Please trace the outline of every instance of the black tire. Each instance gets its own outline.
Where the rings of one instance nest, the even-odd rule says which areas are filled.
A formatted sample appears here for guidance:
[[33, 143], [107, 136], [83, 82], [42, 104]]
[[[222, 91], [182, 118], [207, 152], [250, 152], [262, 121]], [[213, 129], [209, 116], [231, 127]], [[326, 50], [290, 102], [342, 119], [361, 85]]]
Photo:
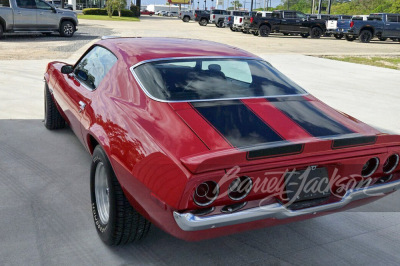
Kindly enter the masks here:
[[74, 35], [75, 31], [75, 27], [73, 23], [69, 21], [65, 21], [61, 23], [60, 28], [60, 35], [63, 37], [72, 37]]
[[371, 40], [373, 36], [371, 31], [369, 30], [362, 30], [360, 33], [359, 38], [359, 42], [364, 43], [369, 43]]
[[260, 34], [256, 31], [254, 31], [251, 33], [255, 36], [258, 36]]
[[4, 38], [3, 37], [3, 27], [1, 23], [0, 25], [0, 39]]
[[237, 30], [235, 29], [231, 26], [230, 25], [230, 30], [234, 32]]
[[345, 35], [345, 38], [346, 40], [351, 42], [355, 40], [356, 38], [353, 36]]
[[344, 37], [343, 34], [334, 34], [334, 37], [337, 39], [342, 39]]
[[308, 38], [309, 34], [305, 33], [302, 33], [300, 34], [302, 38]]
[[323, 34], [323, 30], [322, 29], [318, 27], [315, 27], [311, 29], [310, 34], [311, 38], [315, 39], [319, 39]]
[[183, 18], [183, 22], [189, 22], [190, 20], [191, 19], [187, 16], [186, 16]]
[[263, 37], [268, 37], [268, 36], [270, 33], [270, 28], [266, 25], [262, 25], [261, 27], [260, 25], [259, 32], [258, 30], [260, 36]]
[[283, 33], [284, 36], [288, 36], [290, 34], [288, 33]]
[[[96, 229], [102, 241], [106, 244], [112, 246], [122, 245], [143, 239], [147, 235], [151, 225], [151, 223], [138, 213], [130, 204], [125, 196], [121, 187], [113, 171], [110, 163], [103, 149], [98, 145], [93, 152], [90, 176], [90, 188], [93, 217]], [[102, 175], [106, 181], [104, 188], [107, 192], [105, 192], [109, 201], [108, 221], [104, 223], [99, 212], [96, 195], [96, 171], [99, 167], [103, 171], [104, 175]], [[97, 191], [101, 191], [103, 190], [97, 187]]]
[[207, 26], [208, 22], [207, 19], [204, 18], [200, 20], [199, 23], [200, 26]]
[[47, 83], [45, 83], [44, 90], [44, 113], [45, 111], [44, 120], [44, 124], [47, 129], [51, 130], [60, 129], [64, 128], [66, 124], [64, 119], [61, 115], [57, 108], [57, 107], [50, 93]]
[[381, 41], [385, 41], [389, 38], [384, 38], [380, 37], [379, 40]]
[[217, 24], [219, 28], [223, 28], [224, 26], [224, 22], [221, 20], [217, 22]]

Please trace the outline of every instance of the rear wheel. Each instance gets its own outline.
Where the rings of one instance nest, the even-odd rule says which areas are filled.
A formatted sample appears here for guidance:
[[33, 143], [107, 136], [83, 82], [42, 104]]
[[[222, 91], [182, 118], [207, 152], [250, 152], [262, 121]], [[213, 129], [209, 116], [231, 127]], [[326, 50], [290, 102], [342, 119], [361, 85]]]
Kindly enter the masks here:
[[56, 105], [50, 93], [47, 83], [45, 83], [44, 94], [44, 113], [45, 111], [44, 120], [44, 124], [47, 129], [52, 130], [57, 129], [61, 129], [65, 127], [65, 121], [58, 110]]
[[371, 40], [373, 36], [372, 37], [372, 32], [369, 30], [363, 30], [362, 32], [361, 30], [359, 37], [359, 41], [363, 43], [369, 43]]
[[71, 37], [73, 36], [75, 31], [75, 27], [73, 23], [69, 21], [65, 21], [61, 23], [60, 30], [60, 35], [63, 37]]
[[343, 34], [334, 34], [334, 37], [337, 39], [342, 39], [343, 38]]
[[217, 24], [219, 28], [223, 28], [224, 24], [224, 22], [220, 20], [220, 22], [219, 20]]
[[189, 22], [190, 18], [186, 16], [183, 18], [183, 22]]
[[356, 38], [356, 37], [348, 35], [345, 35], [345, 38], [346, 40], [351, 42], [355, 40]]
[[266, 25], [262, 25], [259, 29], [259, 35], [262, 37], [268, 37], [268, 36], [270, 33], [270, 28]]
[[205, 20], [204, 18], [200, 20], [199, 23], [201, 26], [207, 26], [208, 22], [206, 18]]
[[103, 149], [98, 144], [93, 153], [92, 162], [90, 176], [91, 176], [90, 185], [93, 219], [98, 233], [103, 242], [111, 246], [127, 244], [131, 242], [140, 240], [146, 236], [149, 230], [151, 224], [132, 207], [125, 196], [121, 187], [113, 171], [110, 163]]
[[315, 27], [311, 29], [310, 34], [311, 38], [319, 39], [322, 35], [323, 33], [322, 29], [318, 27]]

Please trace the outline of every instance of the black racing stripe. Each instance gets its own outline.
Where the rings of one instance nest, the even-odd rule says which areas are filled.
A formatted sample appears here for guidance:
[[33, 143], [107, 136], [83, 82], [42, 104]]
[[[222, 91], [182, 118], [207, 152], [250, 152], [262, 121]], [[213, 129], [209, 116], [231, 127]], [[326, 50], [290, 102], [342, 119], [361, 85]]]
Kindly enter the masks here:
[[337, 135], [350, 134], [354, 132], [338, 122], [324, 113], [313, 105], [307, 101], [300, 101], [296, 102], [274, 102], [273, 104], [280, 110], [310, 134], [315, 137], [328, 137]]
[[235, 100], [233, 101], [201, 102], [195, 102], [191, 103], [195, 110], [205, 118], [216, 130], [222, 134], [227, 141], [235, 147], [248, 147], [254, 145], [283, 141], [283, 138], [260, 118], [250, 110], [239, 100]]
[[371, 145], [376, 143], [377, 137], [375, 136], [360, 136], [362, 137], [357, 137], [341, 139], [336, 139], [332, 141], [332, 149], [338, 149], [354, 147], [358, 146]]
[[249, 151], [247, 155], [247, 159], [250, 160], [266, 158], [270, 158], [280, 156], [285, 156], [298, 154], [302, 153], [302, 152], [304, 148], [304, 144], [292, 144], [288, 145], [285, 145], [276, 147], [260, 149], [251, 151]]

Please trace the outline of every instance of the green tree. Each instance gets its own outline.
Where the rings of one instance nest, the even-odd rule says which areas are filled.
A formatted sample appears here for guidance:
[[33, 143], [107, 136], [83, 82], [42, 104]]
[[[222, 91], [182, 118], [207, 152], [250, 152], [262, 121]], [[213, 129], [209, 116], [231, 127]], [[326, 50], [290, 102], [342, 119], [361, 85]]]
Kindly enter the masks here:
[[115, 5], [114, 0], [107, 0], [106, 3], [106, 8], [108, 16], [111, 18], [114, 12]]
[[126, 8], [127, 4], [127, 0], [113, 0], [114, 2], [115, 7], [114, 5], [114, 7], [118, 12], [119, 17], [121, 17], [121, 10]]
[[236, 0], [234, 1], [233, 1], [230, 3], [234, 6], [234, 10], [236, 10], [240, 7], [242, 7], [242, 3], [241, 5], [240, 1]]

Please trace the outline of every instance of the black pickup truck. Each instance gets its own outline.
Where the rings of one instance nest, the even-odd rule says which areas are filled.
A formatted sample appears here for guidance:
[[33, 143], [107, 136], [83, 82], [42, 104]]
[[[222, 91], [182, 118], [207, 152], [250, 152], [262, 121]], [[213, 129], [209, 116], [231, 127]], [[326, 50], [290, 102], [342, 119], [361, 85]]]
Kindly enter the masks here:
[[378, 40], [385, 41], [388, 37], [395, 41], [400, 40], [400, 14], [378, 13], [373, 13], [375, 14], [370, 14], [367, 20], [339, 20], [337, 25], [340, 32], [345, 35], [346, 40], [353, 41], [358, 38], [360, 42], [366, 43], [370, 42], [372, 38], [376, 37], [380, 39]]
[[210, 20], [210, 12], [207, 10], [203, 10], [200, 12], [195, 12], [195, 21], [197, 21], [198, 22], [200, 26], [207, 26]]
[[259, 35], [263, 37], [267, 37], [271, 33], [296, 34], [300, 34], [304, 39], [311, 35], [311, 38], [319, 38], [325, 33], [326, 29], [325, 20], [319, 19], [311, 19], [301, 12], [296, 11], [284, 10], [274, 11], [271, 17], [259, 17], [257, 16], [250, 18], [249, 32], [255, 35]]

